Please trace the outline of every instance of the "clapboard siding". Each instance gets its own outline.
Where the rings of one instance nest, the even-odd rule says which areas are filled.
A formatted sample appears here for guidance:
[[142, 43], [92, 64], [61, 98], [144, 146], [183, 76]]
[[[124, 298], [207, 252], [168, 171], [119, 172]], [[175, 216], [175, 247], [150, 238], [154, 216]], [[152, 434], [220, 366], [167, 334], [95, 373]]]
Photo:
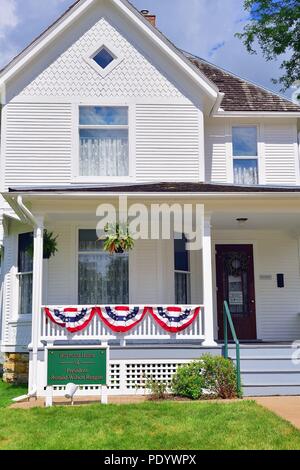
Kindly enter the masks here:
[[[254, 260], [256, 307], [257, 329], [257, 336], [259, 340], [268, 341], [293, 341], [300, 338], [300, 270], [298, 251], [298, 243], [296, 238], [280, 231], [242, 230], [231, 231], [215, 231], [213, 240], [217, 243], [230, 244], [237, 243], [254, 244]], [[285, 277], [285, 288], [277, 288], [277, 273], [283, 273]], [[261, 279], [266, 275], [271, 276], [271, 279]]]
[[12, 282], [14, 261], [14, 246], [16, 239], [12, 236], [5, 238], [4, 247], [5, 245], [5, 254], [3, 266], [3, 297], [4, 301], [2, 313], [3, 316], [2, 321], [3, 328], [2, 335], [2, 340], [4, 345], [9, 343], [9, 321], [11, 317], [12, 304], [13, 290]]
[[137, 180], [172, 180], [176, 181], [185, 180], [199, 180], [199, 174], [200, 168], [199, 161], [200, 157], [199, 152], [200, 130], [199, 111], [192, 105], [137, 105], [136, 110], [136, 174]]
[[227, 167], [226, 139], [226, 135], [224, 122], [217, 122], [213, 123], [208, 123], [205, 130], [206, 132], [206, 140], [205, 144], [206, 152], [205, 164], [206, 172], [206, 181], [211, 182], [218, 182], [216, 183], [228, 182]]
[[[258, 277], [257, 296], [258, 296], [257, 311], [259, 338], [265, 340], [292, 341], [296, 338], [300, 338], [300, 296], [299, 259], [297, 255], [297, 240], [287, 236], [278, 239], [271, 237], [268, 239], [259, 241], [256, 248], [257, 274], [269, 273], [272, 274], [272, 281], [260, 280]], [[279, 289], [276, 284], [276, 273], [285, 273], [285, 288]]]
[[297, 133], [296, 120], [291, 119], [287, 120], [274, 120], [260, 119], [248, 121], [244, 119], [220, 120], [215, 119], [206, 121], [205, 130], [205, 138], [206, 156], [205, 160], [206, 178], [207, 182], [228, 183], [232, 183], [232, 134], [231, 130], [233, 126], [246, 125], [258, 127], [258, 139], [260, 178], [260, 184], [281, 185], [297, 185], [299, 182], [299, 162], [297, 144]]
[[71, 104], [47, 104], [19, 103], [7, 105], [5, 163], [5, 187], [25, 185], [57, 184], [70, 182], [71, 174], [72, 121]]
[[266, 184], [297, 184], [297, 173], [296, 169], [297, 161], [297, 149], [296, 144], [297, 135], [295, 126], [291, 125], [280, 124], [276, 125], [274, 123], [271, 125], [266, 125], [264, 128], [265, 168], [265, 178]]

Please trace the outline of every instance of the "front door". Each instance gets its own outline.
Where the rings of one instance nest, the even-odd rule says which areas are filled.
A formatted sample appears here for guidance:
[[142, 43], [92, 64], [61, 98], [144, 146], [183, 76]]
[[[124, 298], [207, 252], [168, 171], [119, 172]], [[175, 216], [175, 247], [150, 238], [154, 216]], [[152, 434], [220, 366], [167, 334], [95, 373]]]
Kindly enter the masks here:
[[[217, 293], [219, 338], [221, 341], [224, 337], [223, 316], [223, 304], [227, 299], [232, 316], [238, 339], [243, 340], [254, 340], [257, 338], [256, 329], [256, 314], [255, 295], [254, 276], [253, 245], [216, 245], [216, 252]], [[231, 339], [230, 329], [229, 331], [230, 337]]]

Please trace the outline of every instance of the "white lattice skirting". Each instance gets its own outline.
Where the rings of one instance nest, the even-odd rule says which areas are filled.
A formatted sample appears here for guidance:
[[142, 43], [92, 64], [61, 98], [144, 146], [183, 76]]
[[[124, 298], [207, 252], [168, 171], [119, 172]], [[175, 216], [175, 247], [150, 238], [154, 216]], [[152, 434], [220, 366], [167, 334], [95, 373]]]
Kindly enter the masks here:
[[[170, 385], [173, 376], [180, 365], [190, 362], [189, 360], [123, 360], [111, 360], [109, 364], [109, 376], [108, 393], [110, 396], [133, 395], [144, 395], [149, 394], [149, 390], [145, 389], [146, 382], [150, 379]], [[79, 396], [95, 396], [100, 394], [101, 387], [97, 386], [87, 386], [80, 388], [76, 395]], [[53, 387], [53, 396], [64, 396], [65, 387]], [[39, 396], [45, 396], [46, 392], [43, 387], [39, 392]]]

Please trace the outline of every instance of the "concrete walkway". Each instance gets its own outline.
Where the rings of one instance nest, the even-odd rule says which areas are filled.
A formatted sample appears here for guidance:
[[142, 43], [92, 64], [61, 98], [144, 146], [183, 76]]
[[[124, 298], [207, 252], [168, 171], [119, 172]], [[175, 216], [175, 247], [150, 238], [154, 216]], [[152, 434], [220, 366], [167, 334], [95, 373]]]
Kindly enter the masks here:
[[286, 420], [291, 422], [296, 428], [300, 429], [300, 396], [288, 396], [286, 397], [282, 396], [280, 397], [259, 397], [253, 398], [258, 404], [263, 406], [281, 417]]

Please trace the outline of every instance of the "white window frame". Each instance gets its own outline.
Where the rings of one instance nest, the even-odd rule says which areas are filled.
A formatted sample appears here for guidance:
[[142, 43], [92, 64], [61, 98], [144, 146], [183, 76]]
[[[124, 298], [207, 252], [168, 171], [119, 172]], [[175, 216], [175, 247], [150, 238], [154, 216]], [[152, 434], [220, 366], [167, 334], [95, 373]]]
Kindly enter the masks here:
[[[126, 182], [130, 183], [135, 181], [135, 122], [136, 108], [134, 104], [123, 100], [115, 100], [111, 102], [101, 100], [99, 101], [92, 100], [82, 100], [80, 103], [74, 103], [73, 106], [72, 147], [72, 183], [117, 183]], [[80, 129], [90, 129], [110, 129], [115, 128], [124, 129], [124, 128], [128, 129], [128, 158], [129, 176], [80, 176]], [[124, 107], [128, 108], [128, 125], [124, 126], [102, 126], [94, 125], [81, 126], [79, 121], [80, 117], [80, 107]]]
[[[174, 269], [174, 301], [176, 305], [176, 294], [177, 296], [176, 289], [176, 274], [182, 274], [186, 275], [187, 281], [187, 286], [188, 290], [187, 295], [187, 304], [191, 303], [192, 292], [191, 285], [191, 260], [190, 251], [187, 250], [188, 256], [189, 271], [183, 271]], [[176, 238], [174, 236], [173, 245], [174, 261], [173, 265], [175, 268], [175, 242]]]
[[[124, 56], [120, 50], [115, 48], [114, 45], [109, 42], [102, 40], [100, 43], [101, 45], [95, 48], [95, 47], [91, 48], [88, 52], [84, 59], [94, 70], [104, 78], [110, 73], [124, 60]], [[95, 62], [94, 58], [104, 47], [115, 59], [104, 69], [99, 65]]]
[[[76, 285], [75, 292], [76, 302], [79, 306], [79, 258], [80, 254], [84, 253], [93, 254], [99, 254], [99, 250], [95, 251], [85, 252], [80, 251], [79, 248], [79, 232], [82, 230], [94, 230], [91, 223], [85, 225], [83, 224], [75, 226], [75, 252], [76, 256], [75, 257], [76, 261], [75, 272], [75, 279]], [[128, 256], [128, 289], [129, 305], [130, 303], [130, 299], [131, 295], [130, 290], [131, 286], [130, 277], [131, 270], [130, 269], [131, 257], [129, 251]]]
[[[251, 123], [242, 124], [236, 123], [231, 123], [231, 140], [230, 144], [231, 156], [231, 182], [235, 185], [234, 178], [234, 160], [257, 160], [258, 172], [258, 181], [256, 185], [261, 185], [261, 162], [260, 153], [261, 155], [260, 148], [260, 125]], [[257, 136], [257, 156], [233, 156], [233, 128], [255, 128]]]

